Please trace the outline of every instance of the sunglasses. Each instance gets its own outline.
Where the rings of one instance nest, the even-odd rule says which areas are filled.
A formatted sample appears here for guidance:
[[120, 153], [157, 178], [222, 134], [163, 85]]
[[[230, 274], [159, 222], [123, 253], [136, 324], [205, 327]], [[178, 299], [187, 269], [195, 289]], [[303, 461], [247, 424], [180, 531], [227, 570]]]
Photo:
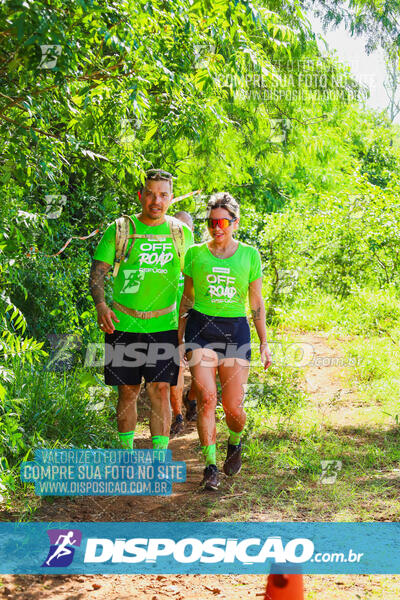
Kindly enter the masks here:
[[214, 229], [218, 226], [222, 229], [228, 228], [232, 223], [236, 221], [236, 218], [230, 218], [232, 219], [224, 218], [216, 219], [208, 218], [207, 220], [207, 224], [208, 228], [213, 229]]
[[168, 180], [174, 179], [173, 178], [172, 174], [168, 172], [161, 169], [151, 169], [146, 172], [146, 179], [150, 180], [154, 179], [161, 178]]

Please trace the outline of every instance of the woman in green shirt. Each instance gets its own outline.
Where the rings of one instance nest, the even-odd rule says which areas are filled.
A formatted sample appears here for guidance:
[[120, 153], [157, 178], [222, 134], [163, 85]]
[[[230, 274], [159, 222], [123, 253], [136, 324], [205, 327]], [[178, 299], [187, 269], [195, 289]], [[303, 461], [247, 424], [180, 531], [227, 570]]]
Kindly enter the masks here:
[[217, 400], [216, 373], [218, 369], [222, 390], [222, 403], [229, 432], [227, 455], [224, 465], [224, 474], [233, 475], [241, 470], [241, 436], [246, 420], [246, 415], [243, 408], [244, 390], [248, 379], [251, 354], [250, 341], [250, 330], [245, 311], [245, 302], [248, 294], [253, 319], [260, 341], [260, 354], [265, 370], [272, 362], [266, 339], [265, 310], [262, 294], [261, 260], [258, 250], [233, 238], [233, 233], [239, 226], [239, 207], [235, 199], [228, 193], [222, 192], [212, 196], [207, 207], [207, 224], [212, 240], [190, 247], [186, 253], [184, 270], [185, 280], [183, 296], [181, 301], [178, 337], [181, 345], [185, 336], [185, 351], [188, 358], [198, 404], [198, 432], [206, 465], [202, 484], [205, 489], [218, 489], [219, 475], [216, 463], [216, 435], [215, 412]]

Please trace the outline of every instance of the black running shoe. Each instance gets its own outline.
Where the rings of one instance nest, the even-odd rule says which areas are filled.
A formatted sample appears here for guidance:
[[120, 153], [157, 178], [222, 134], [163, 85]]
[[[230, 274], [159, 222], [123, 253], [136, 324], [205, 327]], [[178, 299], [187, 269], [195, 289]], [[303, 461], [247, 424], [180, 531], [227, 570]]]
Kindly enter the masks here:
[[241, 442], [237, 445], [233, 445], [228, 442], [227, 454], [226, 459], [224, 463], [223, 469], [225, 474], [229, 476], [232, 476], [240, 472], [242, 464], [241, 459]]
[[188, 405], [186, 413], [186, 420], [194, 422], [197, 421], [197, 405], [196, 400], [195, 400], [188, 402]]
[[206, 490], [217, 490], [220, 483], [219, 478], [219, 474], [217, 466], [212, 464], [205, 467], [203, 476], [203, 480], [201, 486]]
[[184, 425], [183, 416], [180, 414], [178, 414], [172, 424], [170, 430], [170, 436], [171, 438], [182, 433], [184, 429]]
[[184, 396], [183, 399], [183, 403], [186, 409], [186, 421], [196, 421], [197, 419], [197, 405], [196, 400], [190, 401], [188, 400], [189, 389]]

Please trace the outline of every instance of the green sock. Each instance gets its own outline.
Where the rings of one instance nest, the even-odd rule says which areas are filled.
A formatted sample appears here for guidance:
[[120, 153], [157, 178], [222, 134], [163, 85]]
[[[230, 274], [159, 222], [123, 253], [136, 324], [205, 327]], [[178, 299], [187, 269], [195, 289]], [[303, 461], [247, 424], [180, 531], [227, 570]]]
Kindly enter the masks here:
[[153, 449], [166, 449], [168, 448], [169, 438], [168, 436], [157, 435], [153, 435], [155, 436], [152, 436], [152, 443]]
[[206, 462], [206, 466], [212, 464], [216, 465], [216, 446], [217, 445], [213, 444], [212, 445], [204, 446], [201, 447], [202, 452]]
[[240, 441], [243, 431], [239, 432], [235, 432], [231, 430], [228, 427], [229, 435], [228, 443], [232, 445], [239, 445]]
[[135, 431], [130, 431], [128, 432], [118, 432], [122, 447], [125, 449], [133, 449], [133, 443]]

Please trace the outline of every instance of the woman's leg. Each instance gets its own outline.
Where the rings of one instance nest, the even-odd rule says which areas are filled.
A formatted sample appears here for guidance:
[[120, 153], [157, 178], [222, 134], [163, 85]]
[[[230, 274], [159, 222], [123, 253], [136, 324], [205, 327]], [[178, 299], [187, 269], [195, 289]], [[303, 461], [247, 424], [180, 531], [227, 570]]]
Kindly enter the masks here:
[[238, 473], [241, 467], [241, 443], [240, 439], [246, 422], [246, 414], [243, 407], [243, 402], [245, 394], [245, 385], [248, 380], [250, 363], [246, 359], [235, 358], [232, 362], [232, 359], [222, 360], [218, 368], [219, 375], [222, 389], [222, 403], [229, 432], [228, 447], [227, 457], [224, 466], [224, 472], [228, 475], [232, 475]]
[[191, 372], [195, 395], [196, 394], [198, 415], [197, 420], [197, 425], [199, 437], [206, 466], [204, 473], [203, 485], [208, 489], [216, 489], [219, 484], [218, 471], [216, 465], [216, 455], [215, 451], [216, 433], [215, 411], [217, 402], [216, 371], [218, 362], [218, 358], [215, 352], [209, 349], [203, 348], [197, 348], [188, 354], [189, 364]]
[[189, 362], [195, 394], [197, 399], [198, 407], [198, 416], [197, 425], [200, 441], [202, 446], [215, 444], [216, 438], [215, 412], [217, 401], [216, 371], [218, 360], [216, 353], [210, 349], [202, 348], [197, 348], [190, 353]]

